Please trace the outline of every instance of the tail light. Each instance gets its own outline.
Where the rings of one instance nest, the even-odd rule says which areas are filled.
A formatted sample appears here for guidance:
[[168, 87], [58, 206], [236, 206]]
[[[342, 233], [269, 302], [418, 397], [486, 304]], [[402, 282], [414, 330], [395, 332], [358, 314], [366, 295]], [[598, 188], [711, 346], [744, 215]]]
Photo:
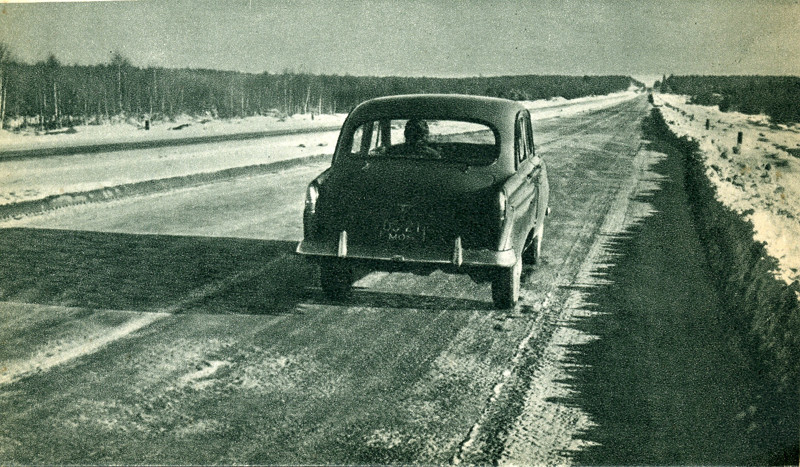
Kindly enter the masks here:
[[507, 197], [504, 191], [500, 190], [498, 194], [497, 199], [497, 210], [498, 218], [501, 223], [505, 220], [506, 216], [507, 202]]
[[305, 206], [305, 210], [310, 213], [314, 213], [316, 210], [316, 206], [319, 195], [319, 186], [315, 183], [311, 183], [308, 187], [306, 193]]
[[505, 250], [510, 248], [511, 231], [512, 225], [508, 220], [513, 214], [513, 212], [509, 212], [508, 199], [507, 195], [504, 190], [500, 190], [497, 195], [496, 200], [497, 235], [497, 250]]

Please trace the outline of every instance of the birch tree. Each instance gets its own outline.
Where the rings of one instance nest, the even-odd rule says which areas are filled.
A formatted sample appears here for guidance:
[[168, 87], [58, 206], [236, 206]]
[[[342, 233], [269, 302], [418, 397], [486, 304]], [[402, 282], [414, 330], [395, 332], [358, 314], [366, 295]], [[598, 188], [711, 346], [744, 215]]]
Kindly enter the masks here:
[[7, 87], [6, 64], [11, 61], [10, 52], [8, 46], [4, 43], [0, 42], [0, 130], [4, 129], [7, 98]]

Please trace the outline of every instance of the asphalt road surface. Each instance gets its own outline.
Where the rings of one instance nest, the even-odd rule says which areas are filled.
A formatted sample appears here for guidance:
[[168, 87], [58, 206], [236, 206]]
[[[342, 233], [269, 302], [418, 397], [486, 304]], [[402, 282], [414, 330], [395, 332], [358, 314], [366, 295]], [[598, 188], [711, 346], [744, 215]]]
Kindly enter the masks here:
[[546, 223], [543, 264], [524, 269], [521, 302], [515, 310], [493, 310], [489, 284], [475, 284], [466, 276], [371, 273], [358, 280], [353, 297], [337, 303], [325, 299], [317, 283], [317, 270], [293, 252], [301, 233], [304, 186], [327, 165], [317, 163], [163, 192], [73, 206], [0, 223], [0, 463], [288, 464], [399, 463], [742, 463], [765, 451], [758, 418], [748, 411], [752, 389], [715, 318], [715, 306], [681, 190], [681, 162], [649, 146], [641, 128], [650, 108], [642, 97], [603, 110], [536, 123], [537, 150], [549, 163], [552, 214]]

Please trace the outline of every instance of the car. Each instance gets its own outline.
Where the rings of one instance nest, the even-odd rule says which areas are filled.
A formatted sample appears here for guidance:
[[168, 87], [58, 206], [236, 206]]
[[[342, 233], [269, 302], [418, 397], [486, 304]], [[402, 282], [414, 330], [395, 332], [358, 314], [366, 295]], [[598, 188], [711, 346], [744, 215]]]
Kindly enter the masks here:
[[335, 300], [349, 295], [358, 270], [404, 271], [427, 275], [438, 269], [448, 272], [469, 274], [476, 281], [491, 281], [493, 305], [504, 310], [518, 303], [523, 261], [534, 263], [540, 260], [545, 218], [549, 211], [549, 185], [545, 161], [535, 152], [530, 112], [518, 102], [497, 98], [463, 95], [417, 94], [376, 98], [360, 104], [350, 112], [342, 126], [330, 167], [307, 186], [303, 219], [303, 238], [295, 251], [319, 263], [320, 284], [325, 294]]

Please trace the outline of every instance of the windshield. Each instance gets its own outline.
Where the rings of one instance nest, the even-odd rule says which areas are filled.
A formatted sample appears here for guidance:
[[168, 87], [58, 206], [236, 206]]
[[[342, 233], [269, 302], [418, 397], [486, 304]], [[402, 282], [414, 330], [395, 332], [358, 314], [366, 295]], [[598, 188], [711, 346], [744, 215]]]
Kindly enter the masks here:
[[342, 154], [347, 154], [351, 157], [364, 158], [405, 158], [439, 160], [450, 162], [463, 162], [472, 165], [491, 164], [498, 156], [498, 142], [495, 132], [486, 124], [467, 121], [410, 118], [412, 119], [384, 119], [362, 123], [356, 128], [348, 144], [343, 149]]

